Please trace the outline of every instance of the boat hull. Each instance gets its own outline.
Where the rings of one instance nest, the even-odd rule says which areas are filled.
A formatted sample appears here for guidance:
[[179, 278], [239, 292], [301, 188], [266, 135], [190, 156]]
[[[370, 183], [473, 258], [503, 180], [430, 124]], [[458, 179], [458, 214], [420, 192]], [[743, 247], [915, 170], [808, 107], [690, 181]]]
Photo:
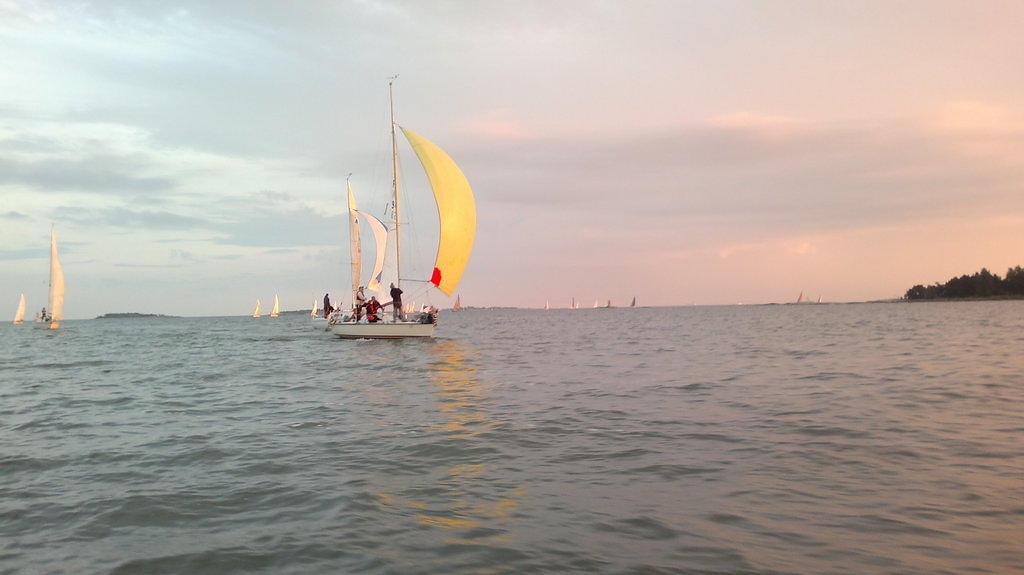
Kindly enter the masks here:
[[327, 331], [329, 327], [327, 318], [318, 317], [311, 319], [311, 325], [314, 330], [319, 331]]
[[382, 322], [373, 324], [367, 323], [338, 323], [330, 326], [330, 332], [336, 336], [345, 339], [392, 339], [433, 337], [435, 325], [431, 323], [414, 323], [410, 322], [394, 323], [386, 323]]

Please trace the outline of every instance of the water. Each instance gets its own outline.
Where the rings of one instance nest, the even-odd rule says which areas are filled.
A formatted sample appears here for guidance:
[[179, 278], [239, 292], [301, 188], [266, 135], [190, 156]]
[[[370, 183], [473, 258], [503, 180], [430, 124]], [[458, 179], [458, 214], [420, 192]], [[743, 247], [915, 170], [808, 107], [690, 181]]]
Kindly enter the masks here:
[[428, 341], [340, 341], [310, 330], [305, 317], [68, 321], [60, 333], [0, 325], [0, 573], [801, 573], [1024, 573], [1024, 302], [988, 302], [553, 311], [474, 311], [442, 315], [441, 337]]

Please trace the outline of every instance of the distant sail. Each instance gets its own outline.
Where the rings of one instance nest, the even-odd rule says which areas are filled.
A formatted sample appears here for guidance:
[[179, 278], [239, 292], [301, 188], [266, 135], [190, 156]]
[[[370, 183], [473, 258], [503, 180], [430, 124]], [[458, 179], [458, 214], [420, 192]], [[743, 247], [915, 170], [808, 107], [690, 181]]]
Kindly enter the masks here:
[[821, 296], [819, 295], [816, 303], [820, 304], [821, 302]]
[[451, 309], [451, 311], [459, 311], [462, 309], [460, 296], [457, 296], [454, 304]]
[[254, 310], [252, 314], [252, 317], [257, 318], [261, 317], [261, 301], [257, 298], [256, 304]]
[[384, 223], [379, 219], [367, 212], [359, 211], [358, 213], [363, 216], [370, 227], [375, 239], [376, 249], [374, 268], [369, 281], [366, 287], [372, 291], [379, 292], [383, 292], [383, 269], [385, 261], [386, 249], [388, 238], [388, 230]]
[[593, 307], [595, 309], [599, 307], [599, 300], [595, 300]]
[[19, 301], [13, 321], [14, 324], [19, 324], [23, 323], [24, 318], [26, 310], [26, 300], [24, 294], [21, 294], [19, 300]]
[[319, 302], [317, 298], [314, 298], [311, 310], [310, 316], [312, 317], [316, 317], [318, 316], [319, 306]]
[[280, 312], [280, 308], [279, 299], [276, 293], [274, 299], [274, 304], [271, 312], [270, 317], [278, 317]]
[[545, 304], [544, 308], [545, 310], [549, 310], [550, 309], [549, 302], [550, 301], [546, 301]]
[[630, 304], [630, 307], [636, 307], [636, 297], [634, 296]]
[[801, 291], [796, 302], [797, 303], [802, 303], [806, 301], [803, 291]]
[[606, 308], [611, 308], [612, 306], [610, 298], [609, 300], [607, 300]]
[[59, 329], [59, 323], [63, 318], [63, 311], [65, 295], [65, 285], [63, 272], [59, 256], [56, 236], [56, 232], [53, 228], [51, 231], [51, 256], [50, 277], [49, 300], [49, 312], [51, 320], [50, 329]]
[[423, 166], [433, 189], [438, 211], [440, 228], [438, 248], [434, 269], [430, 281], [447, 296], [453, 294], [467, 266], [474, 243], [476, 228], [476, 213], [475, 202], [471, 187], [460, 168], [443, 150], [431, 142], [409, 130], [401, 128]]

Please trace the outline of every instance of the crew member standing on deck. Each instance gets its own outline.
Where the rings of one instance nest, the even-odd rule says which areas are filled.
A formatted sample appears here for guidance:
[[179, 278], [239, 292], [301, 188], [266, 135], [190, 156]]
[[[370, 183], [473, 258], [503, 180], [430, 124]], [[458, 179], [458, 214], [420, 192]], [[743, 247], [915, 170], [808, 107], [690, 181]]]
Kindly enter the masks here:
[[323, 304], [324, 316], [325, 318], [329, 317], [333, 309], [330, 302], [329, 295], [325, 293]]
[[355, 320], [358, 323], [362, 317], [363, 309], [366, 304], [366, 301], [363, 286], [359, 286], [354, 297], [354, 306], [353, 304]]
[[401, 296], [403, 292], [400, 288], [396, 287], [394, 283], [390, 283], [390, 295], [392, 299], [393, 311], [393, 317], [394, 321], [404, 320], [404, 316], [402, 308], [402, 301]]

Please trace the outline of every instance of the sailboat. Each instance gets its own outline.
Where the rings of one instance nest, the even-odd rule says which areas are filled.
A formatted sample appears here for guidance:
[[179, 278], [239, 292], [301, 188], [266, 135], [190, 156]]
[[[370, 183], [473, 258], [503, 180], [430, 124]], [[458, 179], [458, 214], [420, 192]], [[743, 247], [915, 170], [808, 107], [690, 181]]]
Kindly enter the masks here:
[[63, 318], [63, 311], [65, 295], [65, 288], [64, 277], [59, 256], [55, 229], [51, 228], [50, 263], [50, 274], [47, 312], [36, 320], [35, 327], [55, 330], [60, 328], [60, 322]]
[[[440, 228], [435, 262], [429, 283], [449, 297], [455, 290], [467, 266], [474, 242], [476, 227], [476, 213], [475, 202], [470, 185], [458, 165], [438, 146], [414, 132], [398, 125], [394, 120], [393, 79], [389, 82], [389, 107], [392, 161], [392, 194], [391, 217], [385, 259], [394, 270], [394, 285], [401, 288], [401, 227], [403, 223], [401, 210], [397, 131], [401, 131], [421, 163], [432, 188], [437, 208]], [[435, 331], [437, 316], [432, 314], [420, 314], [417, 321], [390, 320], [373, 323], [362, 323], [350, 320], [335, 323], [329, 328], [336, 336], [347, 339], [382, 338], [431, 337]], [[357, 287], [359, 275], [353, 274], [353, 286]], [[350, 218], [350, 230], [353, 225]]]
[[635, 295], [632, 299], [632, 300], [629, 307], [634, 308], [636, 307], [636, 298]]
[[549, 301], [546, 301], [545, 303], [544, 310], [549, 310], [550, 308]]
[[803, 290], [801, 291], [795, 303], [806, 303], [809, 301], [805, 298]]
[[821, 304], [822, 303], [821, 298], [821, 296], [819, 295], [816, 302], [817, 304]]
[[19, 302], [13, 319], [13, 324], [18, 325], [23, 323], [24, 318], [26, 310], [26, 300], [24, 294], [20, 294]]
[[261, 317], [261, 309], [262, 311], [261, 301], [257, 298], [256, 303], [252, 315], [253, 318], [257, 318]]
[[274, 299], [274, 304], [270, 316], [271, 318], [275, 318], [279, 316], [280, 312], [280, 308], [279, 299], [276, 293]]
[[612, 308], [611, 300], [609, 299], [606, 304], [605, 307], [606, 308]]
[[460, 296], [456, 296], [456, 300], [451, 309], [451, 311], [461, 311], [462, 309]]
[[595, 299], [595, 301], [593, 307], [595, 309], [597, 309], [599, 306], [599, 300]]
[[312, 326], [316, 330], [321, 331], [325, 331], [328, 325], [328, 321], [326, 317], [322, 317], [319, 311], [320, 307], [320, 303], [318, 299], [314, 297], [314, 298], [310, 313]]

